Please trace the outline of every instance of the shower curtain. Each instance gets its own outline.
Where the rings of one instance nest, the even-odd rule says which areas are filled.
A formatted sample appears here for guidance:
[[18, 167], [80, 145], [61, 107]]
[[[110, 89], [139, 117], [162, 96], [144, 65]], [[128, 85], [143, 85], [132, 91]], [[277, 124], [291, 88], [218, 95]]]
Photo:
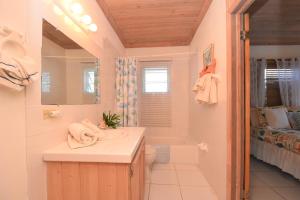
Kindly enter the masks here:
[[116, 96], [117, 110], [119, 114], [120, 112], [121, 118], [121, 122], [123, 126], [128, 127], [126, 126], [132, 127], [137, 126], [137, 59], [130, 57], [119, 57], [116, 61]]
[[266, 96], [266, 91], [265, 74], [265, 70], [267, 66], [267, 64], [266, 59], [258, 59], [252, 58], [251, 61], [251, 107], [263, 107], [265, 106]]
[[281, 98], [282, 102], [285, 106], [292, 107], [300, 106], [300, 70], [299, 59], [278, 59], [277, 61], [278, 77]]

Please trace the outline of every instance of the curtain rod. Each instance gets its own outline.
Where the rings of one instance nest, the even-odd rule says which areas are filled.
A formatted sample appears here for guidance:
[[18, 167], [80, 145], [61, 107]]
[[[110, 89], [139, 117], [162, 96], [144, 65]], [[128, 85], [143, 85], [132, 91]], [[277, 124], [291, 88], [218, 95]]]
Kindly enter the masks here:
[[83, 57], [69, 56], [42, 56], [42, 58], [58, 58], [73, 59], [97, 59], [98, 61], [98, 58], [94, 57]]
[[[269, 58], [264, 60], [269, 61], [283, 60], [291, 61], [293, 59], [299, 60], [299, 58]], [[260, 59], [256, 59], [259, 61], [262, 61], [261, 57]]]
[[[170, 57], [181, 55], [193, 55], [201, 53], [199, 52], [182, 52], [180, 53], [172, 53], [160, 54], [144, 55], [137, 56], [133, 55], [125, 56], [123, 57], [133, 57], [138, 59], [139, 58], [143, 58], [148, 59], [154, 57], [154, 58], [157, 57]], [[168, 60], [169, 58], [165, 58]], [[120, 57], [122, 57], [121, 55]], [[170, 60], [171, 59], [172, 59], [171, 57]]]

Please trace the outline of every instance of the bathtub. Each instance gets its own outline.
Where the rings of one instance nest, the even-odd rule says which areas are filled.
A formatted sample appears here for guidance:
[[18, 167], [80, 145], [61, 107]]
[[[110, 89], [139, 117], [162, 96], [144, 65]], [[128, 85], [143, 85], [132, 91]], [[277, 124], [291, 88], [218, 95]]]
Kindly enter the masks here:
[[146, 144], [155, 146], [156, 145], [165, 145], [169, 146], [170, 150], [170, 161], [168, 162], [177, 164], [179, 163], [184, 164], [198, 164], [199, 156], [199, 150], [197, 144], [195, 142], [188, 138], [172, 137], [160, 137], [146, 136]]

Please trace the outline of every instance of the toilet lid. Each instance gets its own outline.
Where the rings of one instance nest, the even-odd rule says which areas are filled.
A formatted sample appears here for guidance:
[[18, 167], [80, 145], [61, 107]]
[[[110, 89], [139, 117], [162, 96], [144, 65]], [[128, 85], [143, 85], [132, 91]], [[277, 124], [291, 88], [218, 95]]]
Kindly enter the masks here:
[[146, 145], [145, 149], [145, 153], [146, 155], [149, 154], [155, 154], [156, 153], [156, 149], [153, 147], [149, 145]]

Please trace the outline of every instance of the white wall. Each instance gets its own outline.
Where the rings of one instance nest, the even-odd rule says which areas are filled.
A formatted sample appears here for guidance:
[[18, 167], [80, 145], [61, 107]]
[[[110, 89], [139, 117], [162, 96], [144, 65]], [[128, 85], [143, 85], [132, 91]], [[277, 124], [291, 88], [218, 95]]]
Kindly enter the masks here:
[[189, 54], [189, 47], [175, 47], [141, 48], [136, 48], [126, 49], [126, 55], [131, 56], [136, 56], [140, 61], [171, 60], [171, 81], [171, 102], [172, 100], [171, 110], [172, 126], [169, 128], [163, 128], [147, 127], [146, 135], [149, 136], [172, 137], [184, 137], [188, 135], [188, 121], [189, 119], [188, 110], [189, 86], [188, 88]]
[[[0, 184], [0, 199], [7, 200], [5, 199], [14, 200], [27, 200], [27, 187], [26, 164], [26, 154], [25, 131], [26, 127], [25, 114], [25, 91], [18, 93], [7, 90], [0, 86], [0, 139], [0, 175], [1, 179]], [[26, 1], [24, 0], [16, 1], [0, 0], [0, 25], [6, 24], [19, 31], [24, 31], [26, 27], [25, 12]], [[17, 12], [19, 16], [15, 17]]]
[[[190, 115], [190, 132], [193, 138], [199, 142], [204, 142], [208, 144], [209, 151], [206, 153], [200, 153], [199, 161], [201, 169], [208, 181], [216, 192], [219, 199], [222, 200], [226, 199], [226, 160], [227, 144], [226, 137], [227, 133], [226, 128], [227, 98], [227, 81], [226, 58], [226, 1], [213, 0], [207, 13], [198, 29], [196, 34], [193, 39], [190, 48], [191, 52], [190, 71], [190, 85], [189, 89], [190, 101], [190, 107], [189, 111]], [[203, 65], [202, 55], [204, 50], [212, 43], [214, 44], [215, 56], [217, 62], [216, 73], [220, 76], [220, 80], [218, 88], [218, 104], [214, 105], [200, 105], [194, 101], [195, 94], [190, 91], [198, 76], [199, 69], [202, 69]]]
[[125, 53], [123, 46], [99, 7], [95, 1], [79, 1], [98, 24], [99, 31], [88, 35], [82, 32], [76, 33], [74, 29], [64, 23], [63, 18], [53, 14], [52, 4], [50, 0], [39, 1], [35, 0], [0, 0], [0, 24], [8, 26], [26, 34], [29, 55], [33, 57], [36, 61], [40, 71], [42, 38], [42, 19], [43, 17], [87, 50], [101, 59], [101, 105], [61, 106], [63, 117], [52, 120], [43, 120], [42, 110], [52, 106], [42, 106], [41, 101], [40, 80], [39, 80], [26, 89], [26, 96], [24, 91], [19, 93], [13, 92], [5, 88], [0, 87], [0, 121], [1, 133], [0, 155], [1, 159], [0, 170], [0, 199], [19, 200], [46, 200], [46, 188], [45, 165], [42, 161], [42, 152], [48, 148], [64, 140], [67, 131], [67, 127], [69, 123], [80, 120], [87, 117], [96, 123], [102, 111], [108, 109], [114, 109], [114, 70], [114, 61], [116, 57]]
[[279, 45], [281, 46], [273, 45], [265, 45], [257, 46], [253, 45], [252, 47], [251, 45], [251, 57], [258, 58], [283, 58], [300, 57], [300, 45]]

